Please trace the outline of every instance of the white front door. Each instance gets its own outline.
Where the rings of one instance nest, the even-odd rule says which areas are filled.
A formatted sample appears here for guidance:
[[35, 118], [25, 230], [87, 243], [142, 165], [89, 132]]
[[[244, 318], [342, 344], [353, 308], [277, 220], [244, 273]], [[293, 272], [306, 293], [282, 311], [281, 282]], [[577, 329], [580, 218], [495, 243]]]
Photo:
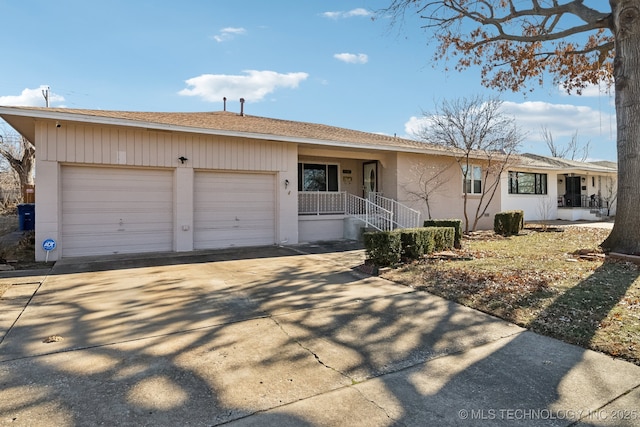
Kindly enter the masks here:
[[377, 161], [370, 162], [363, 163], [363, 196], [365, 199], [368, 198], [369, 193], [374, 193], [378, 191], [378, 187], [377, 183], [378, 179], [377, 174]]

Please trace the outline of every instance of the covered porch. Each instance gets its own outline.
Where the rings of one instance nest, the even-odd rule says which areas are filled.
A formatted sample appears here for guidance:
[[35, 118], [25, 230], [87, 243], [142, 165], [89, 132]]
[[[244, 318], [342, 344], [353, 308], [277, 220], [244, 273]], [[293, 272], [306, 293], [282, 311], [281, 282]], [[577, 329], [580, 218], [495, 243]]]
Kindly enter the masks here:
[[601, 175], [582, 172], [583, 173], [567, 173], [558, 175], [558, 197], [557, 201], [558, 213], [558, 219], [571, 221], [582, 220], [591, 220], [596, 221], [615, 215], [615, 204], [617, 185], [615, 177], [611, 175]]
[[[396, 172], [392, 167], [396, 162], [392, 154], [376, 153], [376, 158], [371, 158], [370, 154], [362, 152], [331, 152], [332, 156], [325, 150], [314, 150], [301, 148], [298, 163], [298, 179], [297, 186], [299, 242], [308, 242], [339, 239], [359, 239], [363, 228], [386, 230], [419, 226], [420, 213], [399, 203], [395, 199], [396, 190], [395, 181]], [[334, 157], [337, 153], [342, 157]]]

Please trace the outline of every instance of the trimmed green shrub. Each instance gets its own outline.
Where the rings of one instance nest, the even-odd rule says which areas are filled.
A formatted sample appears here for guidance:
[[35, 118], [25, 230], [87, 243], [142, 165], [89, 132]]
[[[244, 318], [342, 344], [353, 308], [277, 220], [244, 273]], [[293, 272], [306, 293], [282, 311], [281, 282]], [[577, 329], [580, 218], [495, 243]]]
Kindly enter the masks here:
[[453, 227], [455, 231], [454, 242], [453, 248], [459, 249], [463, 246], [461, 245], [462, 237], [462, 220], [458, 219], [433, 219], [429, 220], [425, 220], [423, 225], [426, 227]]
[[364, 232], [363, 237], [367, 258], [373, 262], [376, 266], [388, 266], [396, 264], [401, 261], [402, 247], [401, 232], [393, 231], [390, 232]]
[[432, 234], [433, 244], [433, 251], [437, 252], [442, 250], [451, 249], [454, 247], [455, 233], [455, 229], [452, 227], [428, 227], [427, 230], [431, 230]]
[[433, 232], [428, 230], [425, 228], [414, 228], [410, 229], [405, 229], [401, 230], [402, 251], [402, 255], [404, 258], [412, 260], [421, 258], [425, 254], [433, 252], [434, 244], [432, 236], [433, 236]]
[[505, 236], [512, 235], [517, 235], [524, 227], [524, 210], [512, 210], [501, 212], [496, 214], [494, 220], [494, 232]]
[[452, 227], [426, 227], [422, 228], [405, 229], [387, 232], [367, 232], [363, 234], [364, 243], [368, 259], [376, 265], [381, 267], [393, 265], [399, 263], [402, 258], [409, 260], [420, 259], [423, 255], [438, 251], [454, 248], [455, 229]]

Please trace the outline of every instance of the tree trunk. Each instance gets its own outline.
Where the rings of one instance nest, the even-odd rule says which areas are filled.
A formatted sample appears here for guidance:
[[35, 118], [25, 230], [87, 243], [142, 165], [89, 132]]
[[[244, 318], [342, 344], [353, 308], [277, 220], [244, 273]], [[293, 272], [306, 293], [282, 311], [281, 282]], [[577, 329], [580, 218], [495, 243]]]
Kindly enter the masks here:
[[640, 12], [638, 0], [610, 0], [614, 27], [615, 45], [614, 75], [615, 79], [615, 103], [617, 123], [618, 184], [616, 217], [612, 232], [602, 245], [604, 250], [629, 254], [640, 254], [640, 104]]
[[0, 153], [7, 161], [16, 174], [19, 181], [22, 197], [26, 194], [26, 189], [34, 184], [35, 151], [35, 147], [27, 140], [23, 138], [21, 141], [21, 145], [20, 150], [22, 154], [21, 158], [16, 158], [10, 149], [0, 148]]

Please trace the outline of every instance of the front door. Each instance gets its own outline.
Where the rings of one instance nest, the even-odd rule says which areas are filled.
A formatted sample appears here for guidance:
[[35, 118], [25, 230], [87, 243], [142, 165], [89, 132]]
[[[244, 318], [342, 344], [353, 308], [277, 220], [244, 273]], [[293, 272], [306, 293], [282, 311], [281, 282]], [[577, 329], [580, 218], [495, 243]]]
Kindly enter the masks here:
[[566, 191], [565, 196], [566, 202], [566, 206], [575, 207], [581, 207], [581, 179], [578, 175], [578, 177], [566, 177]]
[[366, 200], [370, 193], [374, 193], [378, 191], [377, 182], [377, 161], [370, 162], [363, 163], [363, 196]]

